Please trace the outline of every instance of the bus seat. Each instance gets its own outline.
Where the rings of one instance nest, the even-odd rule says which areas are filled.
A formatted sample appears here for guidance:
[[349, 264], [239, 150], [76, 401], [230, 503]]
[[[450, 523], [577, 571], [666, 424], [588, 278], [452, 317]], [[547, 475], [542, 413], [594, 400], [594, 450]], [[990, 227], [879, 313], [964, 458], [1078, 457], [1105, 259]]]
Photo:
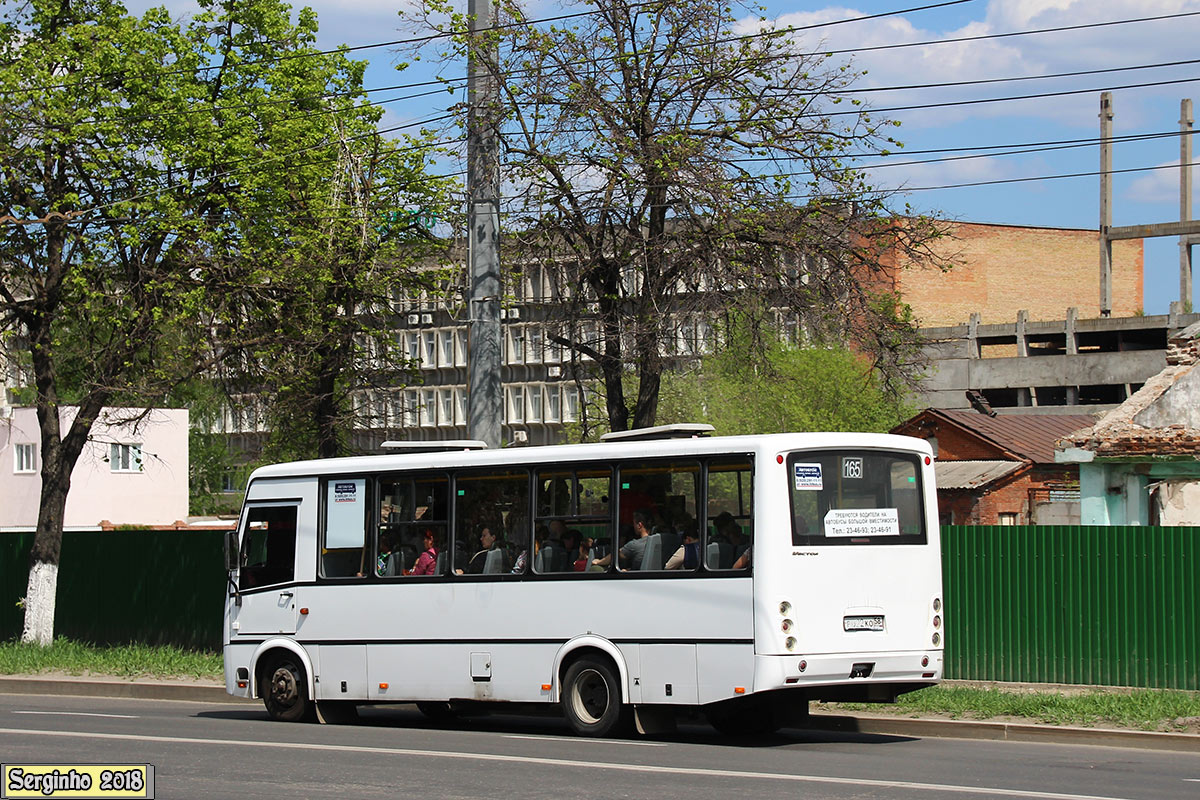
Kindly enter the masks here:
[[438, 552], [434, 571], [434, 575], [442, 575], [446, 574], [446, 552]]
[[503, 551], [497, 548], [488, 551], [483, 569], [483, 574], [498, 574], [503, 571], [504, 557]]
[[661, 570], [663, 567], [663, 554], [661, 534], [651, 534], [647, 538], [640, 569], [643, 570]]
[[707, 545], [706, 552], [706, 560], [709, 569], [731, 569], [733, 561], [733, 549], [730, 544], [722, 542], [711, 542]]
[[661, 547], [662, 561], [660, 568], [665, 567], [666, 561], [670, 559], [675, 553], [681, 545], [681, 538], [680, 534], [673, 531], [664, 531], [659, 534], [661, 538]]

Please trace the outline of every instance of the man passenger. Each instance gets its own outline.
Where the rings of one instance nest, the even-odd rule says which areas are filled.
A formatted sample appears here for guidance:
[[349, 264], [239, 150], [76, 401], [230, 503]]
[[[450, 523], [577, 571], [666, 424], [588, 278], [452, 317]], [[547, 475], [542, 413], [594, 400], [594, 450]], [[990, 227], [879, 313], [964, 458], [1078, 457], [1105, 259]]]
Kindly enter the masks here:
[[[621, 547], [619, 551], [620, 561], [624, 569], [637, 570], [641, 568], [647, 542], [647, 538], [651, 533], [650, 528], [651, 516], [647, 511], [639, 510], [632, 514], [635, 537]], [[605, 567], [612, 562], [612, 553], [601, 558], [592, 560], [594, 565]]]

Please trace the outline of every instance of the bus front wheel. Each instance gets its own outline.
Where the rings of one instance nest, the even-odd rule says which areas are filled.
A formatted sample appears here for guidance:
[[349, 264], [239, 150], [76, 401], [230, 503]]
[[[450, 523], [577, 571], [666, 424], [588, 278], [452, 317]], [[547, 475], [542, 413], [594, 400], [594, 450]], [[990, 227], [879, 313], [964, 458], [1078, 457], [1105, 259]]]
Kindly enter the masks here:
[[565, 717], [576, 734], [591, 737], [604, 737], [618, 733], [628, 726], [629, 710], [621, 701], [621, 687], [615, 670], [606, 661], [585, 657], [575, 662], [567, 669], [563, 681], [563, 694], [561, 703]]
[[291, 656], [282, 656], [275, 660], [264, 673], [267, 678], [267, 684], [263, 693], [265, 707], [272, 718], [281, 721], [298, 721], [310, 719], [313, 711], [313, 704], [308, 696], [306, 676], [303, 667]]

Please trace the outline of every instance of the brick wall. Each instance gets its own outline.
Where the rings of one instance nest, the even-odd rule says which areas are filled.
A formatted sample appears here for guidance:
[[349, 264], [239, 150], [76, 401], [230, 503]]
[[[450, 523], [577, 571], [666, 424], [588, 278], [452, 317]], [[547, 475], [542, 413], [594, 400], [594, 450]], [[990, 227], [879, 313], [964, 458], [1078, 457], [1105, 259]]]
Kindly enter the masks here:
[[[892, 274], [893, 290], [898, 291], [923, 326], [964, 324], [972, 312], [980, 312], [983, 323], [1006, 323], [1014, 321], [1018, 310], [1027, 309], [1031, 320], [1064, 319], [1067, 307], [1077, 307], [1081, 318], [1099, 317], [1099, 239], [1097, 231], [960, 223], [950, 224], [950, 237], [934, 245], [939, 254], [957, 264], [949, 271], [909, 266]], [[1113, 316], [1131, 316], [1143, 307], [1143, 242], [1139, 240], [1113, 242]]]

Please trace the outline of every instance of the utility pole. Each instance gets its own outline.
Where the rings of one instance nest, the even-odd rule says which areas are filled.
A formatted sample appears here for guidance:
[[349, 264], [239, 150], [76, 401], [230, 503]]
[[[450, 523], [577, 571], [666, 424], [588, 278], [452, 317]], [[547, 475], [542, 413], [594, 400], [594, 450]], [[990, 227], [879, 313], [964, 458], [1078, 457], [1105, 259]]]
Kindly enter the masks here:
[[500, 302], [499, 229], [499, 171], [497, 141], [499, 90], [497, 71], [498, 48], [494, 35], [498, 8], [493, 0], [469, 0], [468, 101], [467, 178], [469, 271], [469, 297], [468, 424], [469, 438], [484, 441], [489, 448], [500, 447], [503, 404], [500, 370], [501, 358]]
[[1112, 134], [1113, 113], [1111, 92], [1102, 92], [1100, 104], [1100, 231], [1100, 313], [1102, 317], [1110, 317], [1112, 308], [1112, 243], [1109, 237], [1113, 219], [1112, 208], [1112, 171], [1113, 167]]
[[[1191, 99], [1182, 99], [1181, 104], [1180, 135], [1180, 223], [1192, 221], [1192, 166], [1193, 105]], [[1192, 245], [1196, 237], [1192, 235], [1181, 235], [1179, 240], [1180, 252], [1180, 301], [1184, 308], [1190, 308], [1193, 296]]]

